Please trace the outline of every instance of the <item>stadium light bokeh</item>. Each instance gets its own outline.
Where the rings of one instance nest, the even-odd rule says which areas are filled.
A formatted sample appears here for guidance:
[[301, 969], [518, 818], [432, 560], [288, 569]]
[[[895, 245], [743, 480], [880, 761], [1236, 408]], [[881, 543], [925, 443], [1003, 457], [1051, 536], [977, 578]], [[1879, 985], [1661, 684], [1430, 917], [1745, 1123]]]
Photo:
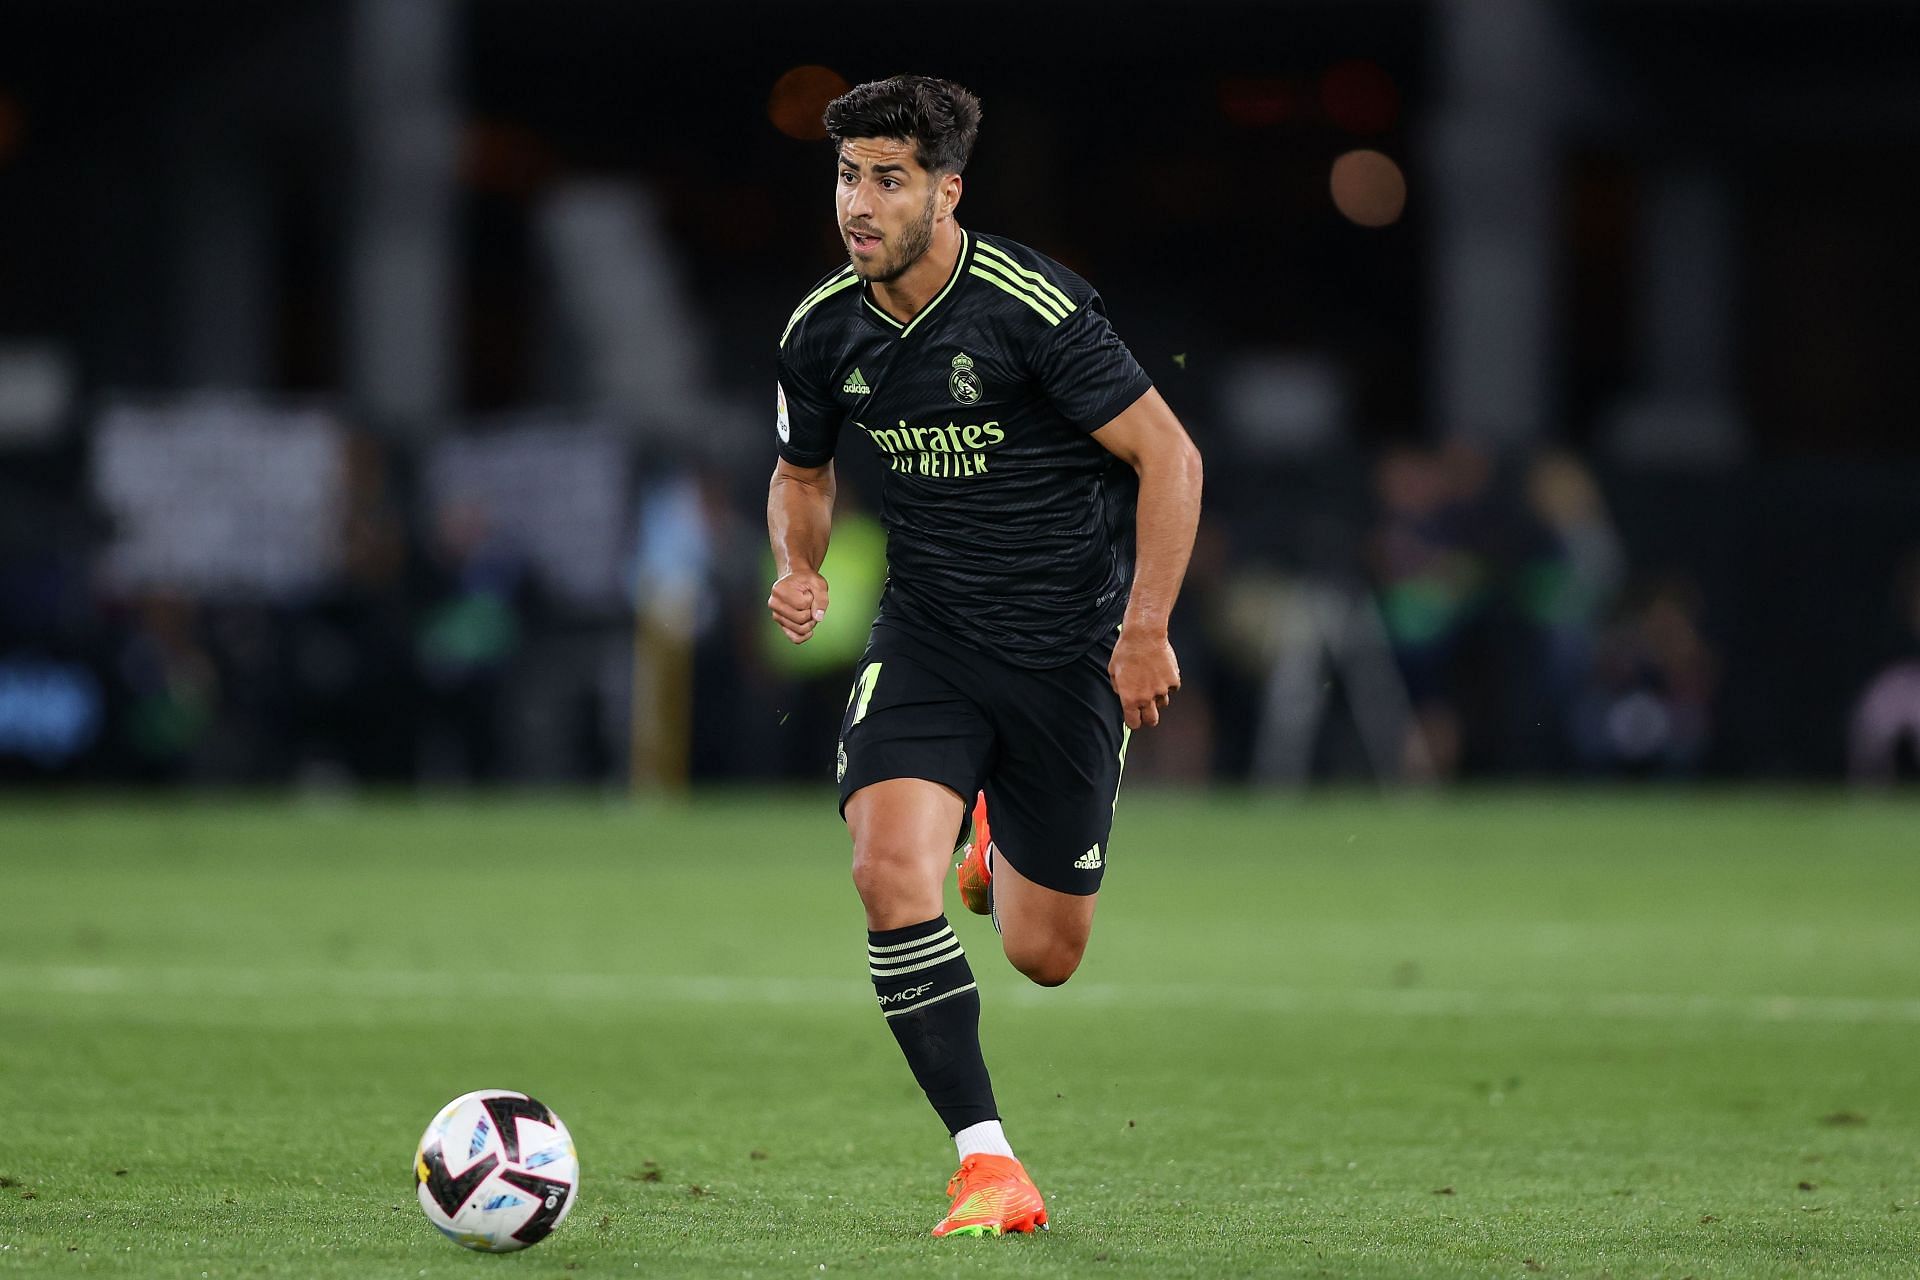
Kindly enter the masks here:
[[769, 96], [768, 117], [778, 130], [789, 137], [803, 141], [820, 141], [826, 137], [823, 115], [827, 104], [850, 88], [845, 78], [831, 68], [811, 64], [794, 67], [776, 79]]
[[1404, 175], [1396, 162], [1381, 152], [1369, 149], [1357, 149], [1341, 154], [1333, 164], [1329, 180], [1330, 195], [1341, 214], [1361, 227], [1376, 228], [1390, 226], [1399, 220], [1405, 208], [1407, 191]]

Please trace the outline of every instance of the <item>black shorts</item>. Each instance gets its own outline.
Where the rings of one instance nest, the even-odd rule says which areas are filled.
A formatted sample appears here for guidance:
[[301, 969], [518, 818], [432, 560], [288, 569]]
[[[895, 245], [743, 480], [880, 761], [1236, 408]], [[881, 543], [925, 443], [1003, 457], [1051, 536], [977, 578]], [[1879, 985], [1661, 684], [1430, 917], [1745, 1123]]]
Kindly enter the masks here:
[[1106, 668], [1112, 640], [1060, 668], [1032, 669], [1007, 663], [987, 654], [892, 622], [875, 624], [843, 718], [837, 766], [842, 814], [852, 793], [876, 782], [903, 777], [929, 780], [949, 787], [969, 803], [984, 789], [994, 846], [1022, 875], [1046, 887], [1081, 896], [1098, 892], [1105, 868], [1108, 842], [1129, 734]]

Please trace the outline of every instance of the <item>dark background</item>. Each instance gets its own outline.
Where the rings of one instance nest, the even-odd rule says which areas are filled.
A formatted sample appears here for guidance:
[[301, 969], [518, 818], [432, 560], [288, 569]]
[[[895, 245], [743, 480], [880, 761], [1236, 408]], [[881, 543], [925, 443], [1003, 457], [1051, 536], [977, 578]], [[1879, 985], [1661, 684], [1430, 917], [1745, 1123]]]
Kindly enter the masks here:
[[[790, 69], [825, 66], [849, 83], [910, 69], [959, 79], [986, 103], [961, 221], [1035, 245], [1088, 278], [1209, 459], [1208, 511], [1176, 634], [1192, 695], [1135, 767], [1171, 779], [1842, 777], [1863, 689], [1920, 651], [1920, 454], [1911, 409], [1920, 386], [1911, 174], [1920, 156], [1920, 13], [1876, 3], [1419, 3], [824, 5], [405, 0], [283, 4], [15, 0], [0, 12], [0, 357], [0, 380], [57, 367], [65, 389], [32, 429], [0, 427], [0, 779], [46, 781], [400, 782], [824, 778], [849, 655], [800, 666], [765, 642], [759, 503], [769, 467], [772, 343], [793, 304], [836, 260], [826, 145], [775, 128], [770, 97]], [[165, 406], [187, 421], [214, 396], [271, 422], [300, 407], [326, 412], [352, 460], [337, 523], [342, 547], [317, 584], [205, 587], [102, 571], [127, 519], [98, 486], [100, 424], [118, 405]], [[571, 596], [484, 510], [467, 536], [433, 462], [449, 440], [486, 440], [533, 413], [616, 439], [624, 516], [621, 591]], [[646, 211], [642, 253], [608, 261], [604, 298], [555, 261], [555, 202], [585, 191]], [[1333, 161], [1361, 147], [1386, 154], [1406, 176], [1406, 207], [1388, 226], [1358, 226], [1328, 195]], [[609, 376], [592, 353], [673, 339], [675, 372]], [[1531, 494], [1545, 459], [1599, 496], [1561, 519]], [[657, 593], [647, 571], [681, 537], [696, 542], [684, 591]], [[1908, 774], [1914, 747], [1854, 748], [1857, 776]], [[1287, 396], [1330, 386], [1339, 407], [1290, 411]], [[1297, 687], [1276, 675], [1292, 655], [1315, 668]], [[457, 662], [435, 647], [469, 621]], [[1304, 757], [1275, 744], [1306, 723]], [[666, 281], [622, 302], [623, 279]]]

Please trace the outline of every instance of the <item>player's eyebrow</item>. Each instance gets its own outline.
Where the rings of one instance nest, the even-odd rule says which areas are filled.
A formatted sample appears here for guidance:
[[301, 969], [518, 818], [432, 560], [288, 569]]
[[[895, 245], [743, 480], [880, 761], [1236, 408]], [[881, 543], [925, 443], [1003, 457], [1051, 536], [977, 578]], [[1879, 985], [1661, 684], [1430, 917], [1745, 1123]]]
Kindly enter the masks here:
[[[873, 173], [905, 173], [909, 170], [904, 164], [897, 162], [878, 162], [866, 167]], [[843, 152], [837, 155], [837, 162], [840, 167], [858, 170], [863, 167], [860, 163], [850, 158]]]

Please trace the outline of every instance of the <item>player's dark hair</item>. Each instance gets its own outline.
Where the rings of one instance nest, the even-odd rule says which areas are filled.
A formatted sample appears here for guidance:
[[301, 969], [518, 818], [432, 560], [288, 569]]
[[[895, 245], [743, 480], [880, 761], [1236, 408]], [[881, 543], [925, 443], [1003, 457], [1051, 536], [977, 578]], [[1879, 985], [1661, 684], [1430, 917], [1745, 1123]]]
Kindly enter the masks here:
[[975, 142], [982, 113], [978, 97], [953, 82], [917, 75], [899, 75], [858, 85], [829, 103], [824, 116], [828, 136], [836, 149], [848, 138], [887, 138], [914, 142], [916, 162], [931, 173], [962, 173]]

